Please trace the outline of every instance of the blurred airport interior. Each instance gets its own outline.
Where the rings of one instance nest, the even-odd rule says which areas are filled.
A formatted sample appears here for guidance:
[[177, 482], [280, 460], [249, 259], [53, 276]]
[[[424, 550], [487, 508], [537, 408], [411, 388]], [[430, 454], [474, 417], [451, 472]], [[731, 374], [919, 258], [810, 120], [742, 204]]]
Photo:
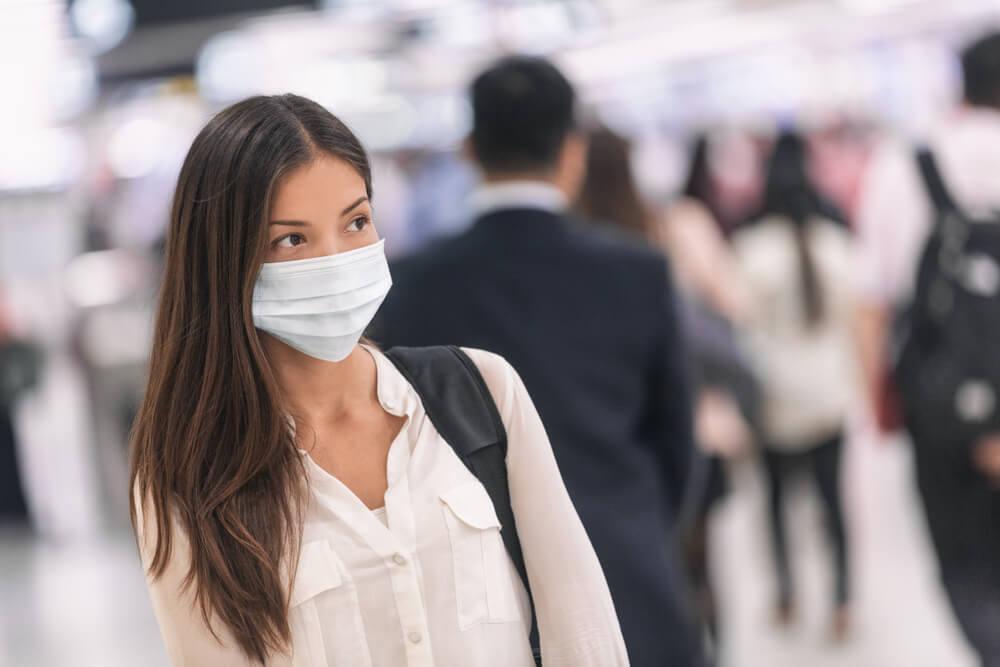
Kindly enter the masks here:
[[[0, 665], [13, 667], [167, 665], [128, 525], [126, 443], [142, 392], [170, 200], [181, 163], [195, 134], [215, 111], [248, 95], [293, 92], [318, 101], [349, 123], [373, 155], [376, 224], [395, 257], [464, 229], [472, 220], [466, 202], [478, 176], [460, 152], [471, 122], [466, 90], [471, 77], [502, 53], [517, 52], [547, 56], [574, 82], [585, 120], [628, 138], [638, 191], [651, 209], [665, 216], [685, 184], [696, 137], [704, 137], [710, 212], [725, 240], [762, 205], [770, 149], [780, 131], [795, 128], [807, 138], [812, 181], [854, 227], [871, 158], [885, 140], [916, 142], [953, 111], [962, 94], [958, 49], [1000, 21], [997, 0], [84, 0], [4, 0], [0, 7], [0, 358]], [[838, 644], [827, 633], [832, 572], [818, 496], [808, 484], [789, 484], [786, 498], [791, 569], [799, 585], [798, 621], [791, 628], [775, 623], [765, 472], [746, 450], [724, 455], [729, 490], [711, 511], [706, 528], [719, 634], [718, 664], [729, 667], [971, 667], [976, 663], [945, 603], [913, 480], [911, 455], [903, 437], [883, 437], [872, 424], [859, 380], [846, 429], [841, 487], [848, 534], [854, 608], [850, 634]]]

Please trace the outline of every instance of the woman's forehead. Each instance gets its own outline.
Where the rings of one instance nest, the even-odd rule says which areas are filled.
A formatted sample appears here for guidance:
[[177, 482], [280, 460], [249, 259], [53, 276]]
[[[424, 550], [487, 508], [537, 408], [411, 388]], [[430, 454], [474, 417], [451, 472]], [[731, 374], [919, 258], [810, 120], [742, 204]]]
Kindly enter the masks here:
[[333, 210], [338, 214], [367, 194], [364, 180], [355, 167], [343, 160], [332, 156], [323, 156], [292, 171], [278, 184], [270, 217], [277, 219], [309, 219], [316, 216], [329, 216]]

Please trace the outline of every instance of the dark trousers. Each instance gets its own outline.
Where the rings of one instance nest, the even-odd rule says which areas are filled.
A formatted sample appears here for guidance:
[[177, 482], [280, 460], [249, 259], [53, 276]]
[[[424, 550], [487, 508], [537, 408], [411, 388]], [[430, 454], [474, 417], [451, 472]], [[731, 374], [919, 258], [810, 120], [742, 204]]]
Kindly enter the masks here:
[[1000, 494], [973, 465], [968, 444], [930, 441], [914, 436], [914, 456], [918, 486], [931, 538], [939, 564], [942, 582], [955, 617], [965, 636], [986, 667], [1000, 667]]
[[848, 565], [846, 535], [840, 491], [840, 465], [843, 435], [839, 434], [829, 439], [790, 451], [764, 448], [763, 459], [768, 481], [771, 536], [778, 587], [779, 602], [784, 605], [792, 604], [793, 589], [786, 534], [786, 525], [783, 511], [784, 491], [790, 473], [800, 468], [808, 471], [815, 480], [825, 512], [827, 530], [833, 550], [835, 571], [835, 603], [839, 606], [847, 603], [849, 595]]
[[15, 436], [14, 432], [10, 407], [0, 401], [0, 520], [12, 520], [23, 521], [27, 520], [27, 509], [17, 461]]

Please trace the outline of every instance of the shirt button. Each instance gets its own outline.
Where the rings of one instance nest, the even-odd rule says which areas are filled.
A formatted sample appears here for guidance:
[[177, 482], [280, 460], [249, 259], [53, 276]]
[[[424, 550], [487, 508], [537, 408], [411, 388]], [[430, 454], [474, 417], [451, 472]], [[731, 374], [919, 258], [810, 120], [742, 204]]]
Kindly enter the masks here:
[[407, 561], [405, 557], [397, 552], [392, 558], [393, 562], [398, 566], [402, 566], [406, 565]]
[[408, 638], [411, 643], [415, 644], [419, 644], [422, 640], [422, 636], [420, 632], [413, 631], [409, 633]]

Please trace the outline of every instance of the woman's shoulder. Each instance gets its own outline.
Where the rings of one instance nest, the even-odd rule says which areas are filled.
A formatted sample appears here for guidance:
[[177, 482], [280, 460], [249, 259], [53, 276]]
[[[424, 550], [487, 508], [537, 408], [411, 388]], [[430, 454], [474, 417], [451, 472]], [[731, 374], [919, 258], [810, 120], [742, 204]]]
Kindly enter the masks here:
[[512, 382], [517, 373], [512, 365], [501, 355], [482, 349], [466, 347], [460, 348], [475, 364], [480, 373], [491, 388], [495, 386], [502, 387]]
[[474, 363], [482, 376], [500, 411], [502, 416], [506, 417], [510, 409], [524, 391], [522, 382], [515, 368], [501, 355], [481, 349], [463, 347], [462, 350]]
[[762, 255], [768, 255], [773, 252], [775, 248], [783, 248], [793, 233], [793, 223], [783, 216], [769, 213], [741, 226], [735, 231], [732, 237], [732, 246], [735, 253], [745, 259]]
[[686, 196], [682, 196], [675, 199], [667, 205], [665, 212], [665, 216], [668, 220], [678, 222], [683, 224], [693, 221], [697, 223], [712, 222], [712, 214], [706, 205], [700, 201], [692, 197]]

